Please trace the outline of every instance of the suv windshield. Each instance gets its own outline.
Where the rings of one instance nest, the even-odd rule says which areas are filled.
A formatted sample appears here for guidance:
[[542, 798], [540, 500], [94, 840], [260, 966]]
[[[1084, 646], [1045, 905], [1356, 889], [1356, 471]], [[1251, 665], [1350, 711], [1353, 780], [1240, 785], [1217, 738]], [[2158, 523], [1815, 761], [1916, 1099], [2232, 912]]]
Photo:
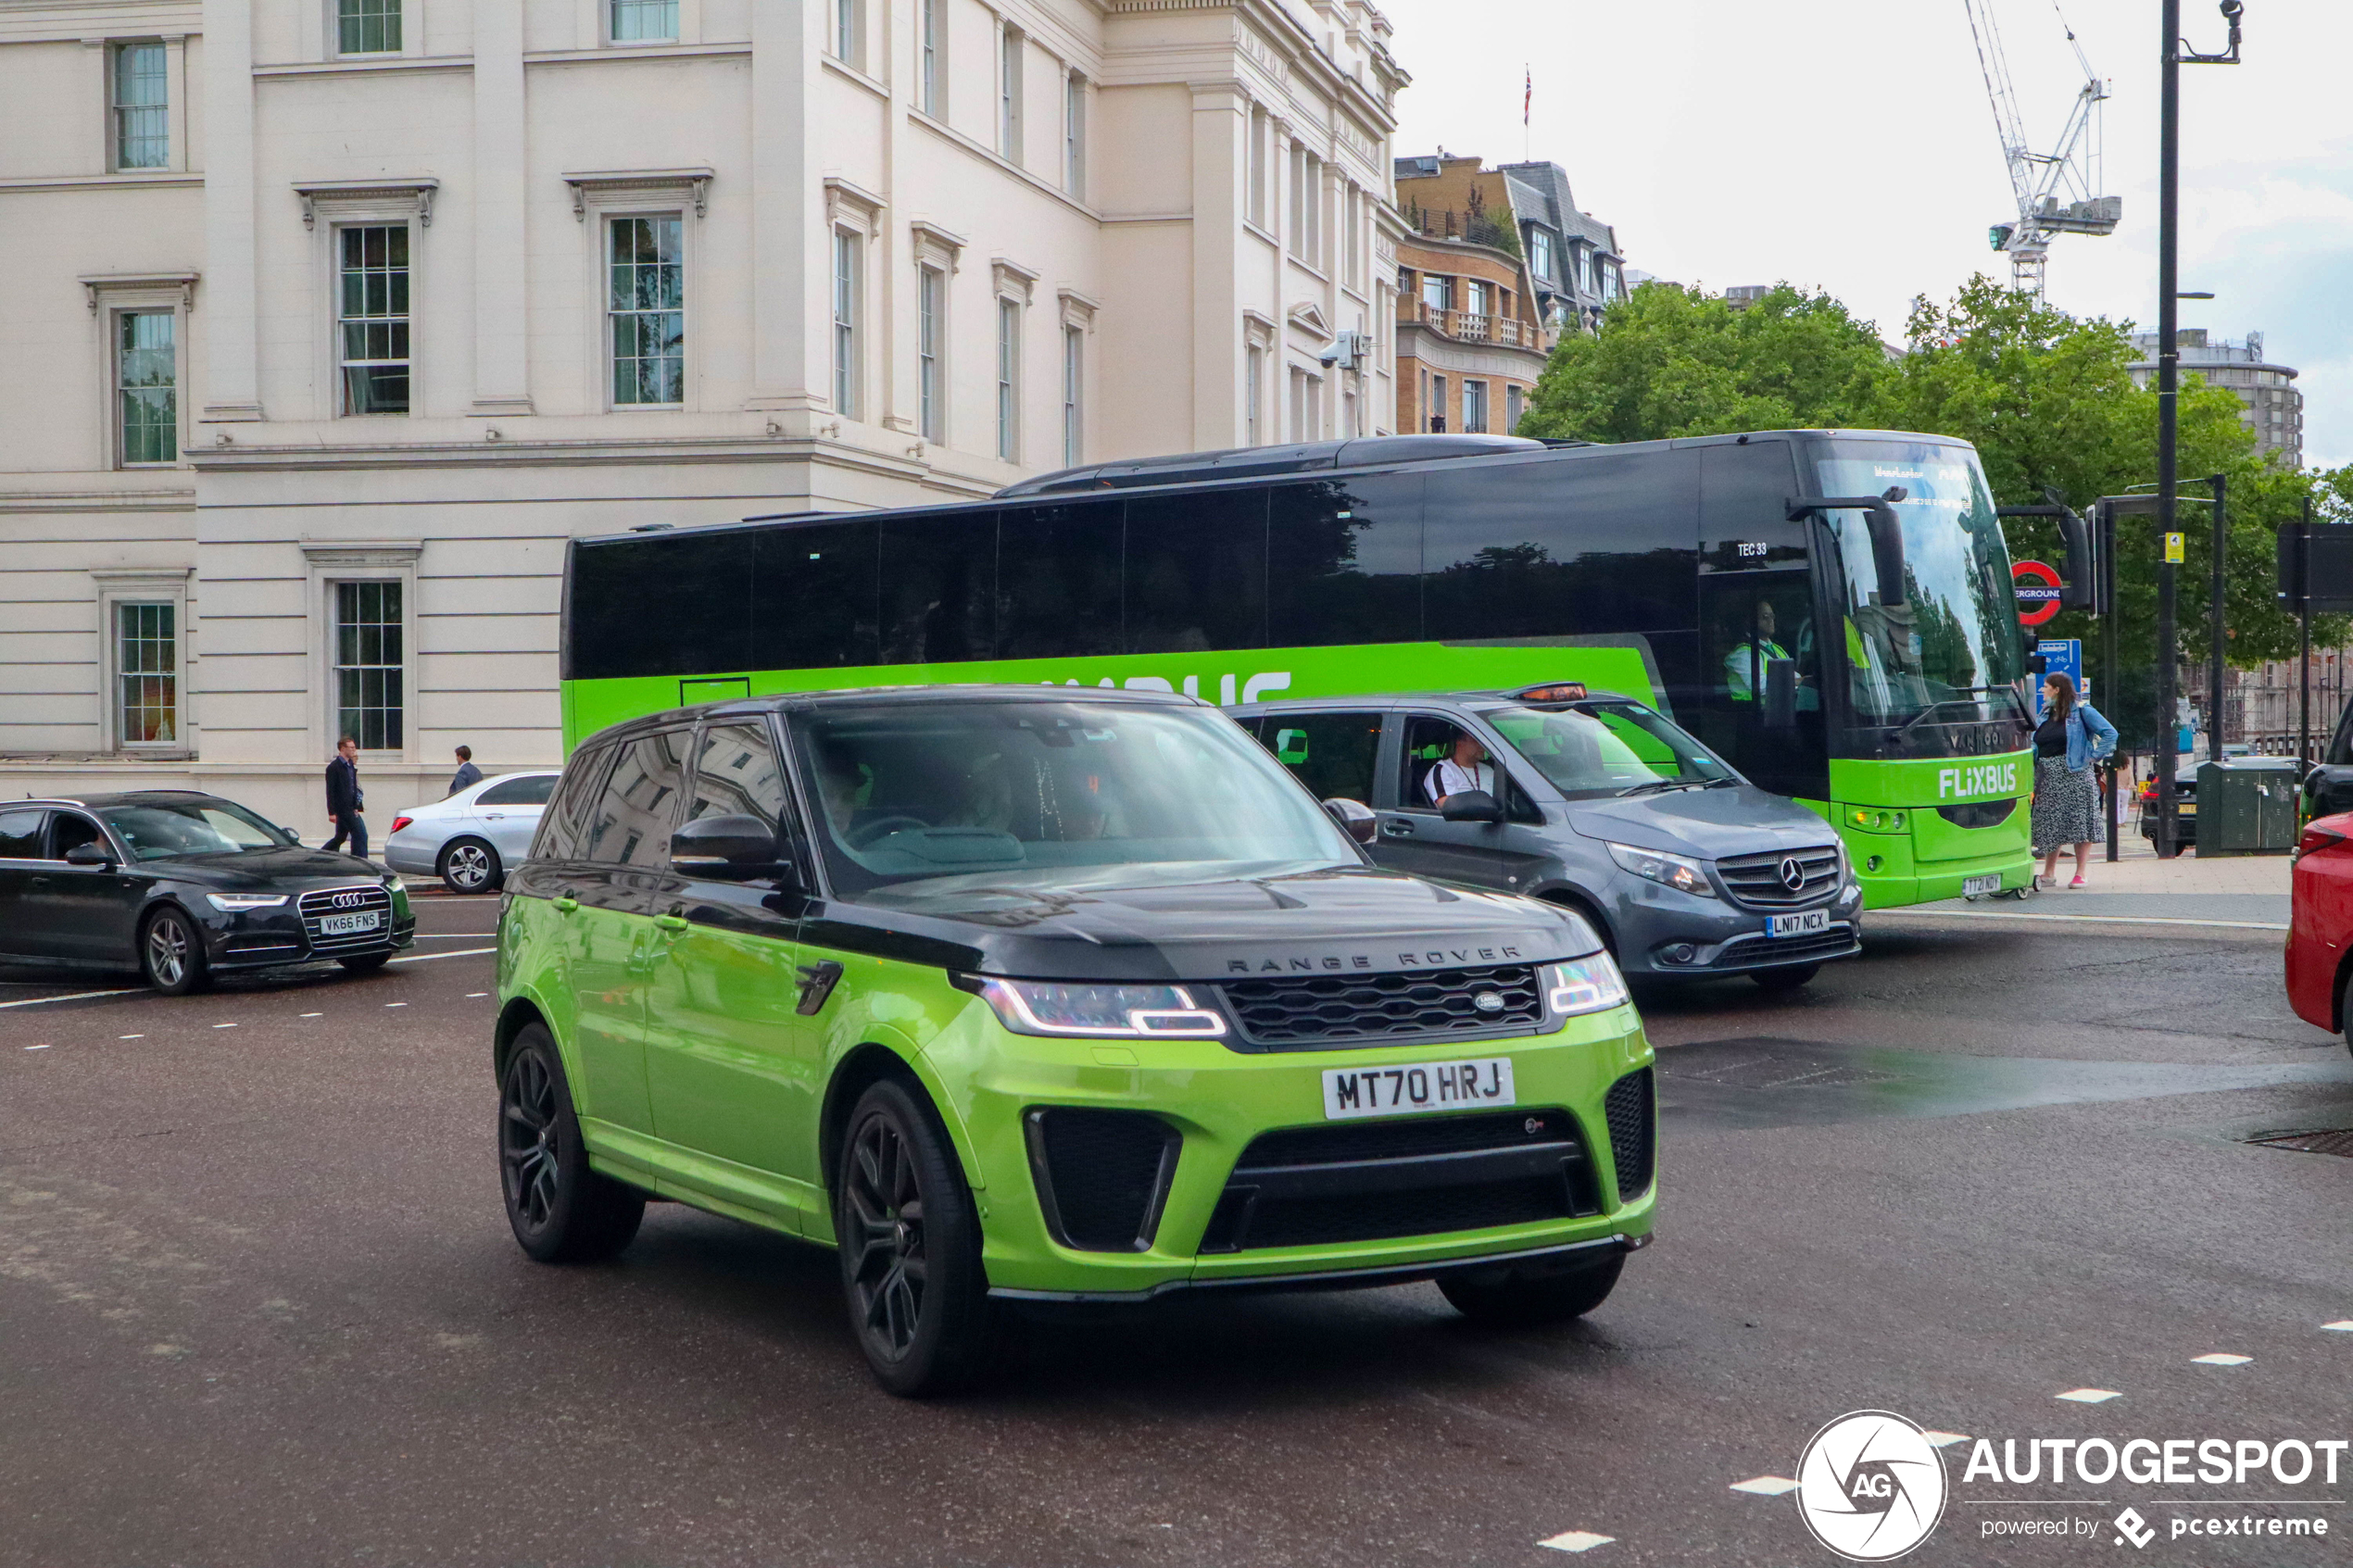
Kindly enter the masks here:
[[1230, 721], [1214, 711], [1106, 703], [976, 701], [830, 706], [793, 716], [793, 731], [818, 796], [819, 844], [836, 886], [846, 894], [922, 878], [1021, 871], [1179, 865], [1214, 876], [1315, 865], [1362, 863], [1353, 843], [1268, 754]]
[[104, 808], [98, 812], [139, 860], [178, 856], [247, 852], [283, 847], [295, 842], [294, 835], [234, 804], [220, 799], [198, 798], [168, 804], [148, 803]]
[[1732, 768], [1677, 725], [1638, 703], [1595, 701], [1561, 709], [1505, 708], [1485, 711], [1481, 716], [1569, 800], [1735, 780]]

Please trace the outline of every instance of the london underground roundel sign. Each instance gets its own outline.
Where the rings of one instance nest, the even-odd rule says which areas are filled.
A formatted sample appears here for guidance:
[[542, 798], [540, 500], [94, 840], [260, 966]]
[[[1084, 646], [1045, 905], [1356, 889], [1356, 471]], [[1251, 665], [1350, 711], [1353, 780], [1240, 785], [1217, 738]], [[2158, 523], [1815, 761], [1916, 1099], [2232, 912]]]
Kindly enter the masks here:
[[2014, 562], [2012, 570], [2015, 594], [2020, 606], [2020, 620], [2022, 626], [2037, 626], [2054, 618], [2061, 608], [2061, 580], [2058, 572], [2047, 564], [2032, 559]]

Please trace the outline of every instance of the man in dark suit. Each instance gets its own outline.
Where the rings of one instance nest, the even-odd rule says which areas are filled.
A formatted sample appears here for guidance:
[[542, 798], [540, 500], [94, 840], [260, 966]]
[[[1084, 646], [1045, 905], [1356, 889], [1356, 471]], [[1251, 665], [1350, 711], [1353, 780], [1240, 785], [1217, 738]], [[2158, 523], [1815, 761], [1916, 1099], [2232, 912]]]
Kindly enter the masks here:
[[367, 836], [362, 816], [365, 797], [358, 782], [356, 763], [359, 748], [356, 739], [346, 734], [338, 742], [336, 757], [325, 769], [326, 805], [337, 831], [322, 848], [333, 852], [349, 840], [349, 854], [364, 859], [367, 855]]
[[460, 745], [454, 751], [459, 764], [452, 779], [447, 794], [453, 796], [483, 779], [484, 775], [473, 760], [470, 746]]

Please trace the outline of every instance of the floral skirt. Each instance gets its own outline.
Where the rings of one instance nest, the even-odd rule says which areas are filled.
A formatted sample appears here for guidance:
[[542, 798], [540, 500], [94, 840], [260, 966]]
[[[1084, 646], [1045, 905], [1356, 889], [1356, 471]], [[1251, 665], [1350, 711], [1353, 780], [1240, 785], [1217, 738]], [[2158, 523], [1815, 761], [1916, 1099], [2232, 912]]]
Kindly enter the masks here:
[[2032, 837], [2034, 853], [2044, 854], [2078, 844], [2105, 844], [2105, 822], [2092, 769], [2070, 770], [2064, 756], [2037, 756], [2032, 808]]

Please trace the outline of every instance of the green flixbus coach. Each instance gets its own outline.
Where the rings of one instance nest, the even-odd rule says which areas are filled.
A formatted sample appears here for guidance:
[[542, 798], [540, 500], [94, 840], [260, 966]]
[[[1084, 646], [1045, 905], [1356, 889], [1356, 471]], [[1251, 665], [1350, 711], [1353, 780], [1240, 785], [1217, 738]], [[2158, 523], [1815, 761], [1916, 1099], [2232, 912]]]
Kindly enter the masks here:
[[630, 717], [729, 696], [909, 684], [1012, 682], [1184, 692], [1224, 706], [1272, 698], [1489, 689], [1575, 680], [1652, 702], [1765, 787], [1793, 797], [1839, 826], [1871, 908], [2031, 886], [2027, 670], [2003, 532], [1977, 454], [1965, 441], [1902, 432], [1784, 431], [1614, 445], [1552, 445], [1493, 435], [1371, 438], [1093, 465], [1026, 480], [985, 501], [879, 512], [804, 514], [575, 540], [566, 572], [562, 697], [566, 746]]

